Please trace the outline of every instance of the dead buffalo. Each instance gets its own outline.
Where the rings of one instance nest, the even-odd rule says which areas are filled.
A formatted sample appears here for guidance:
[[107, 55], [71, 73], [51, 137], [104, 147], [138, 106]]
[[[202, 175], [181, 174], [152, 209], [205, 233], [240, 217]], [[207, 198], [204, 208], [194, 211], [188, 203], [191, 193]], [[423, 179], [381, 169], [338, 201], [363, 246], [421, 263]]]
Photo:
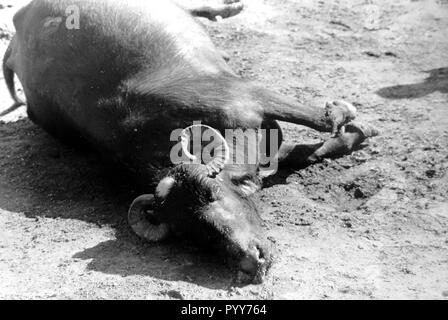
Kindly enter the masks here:
[[[5, 55], [3, 67], [6, 81], [16, 104], [20, 104], [14, 89], [14, 73], [24, 87], [29, 118], [54, 136], [66, 141], [84, 141], [111, 159], [117, 160], [135, 173], [147, 193], [137, 198], [131, 205], [128, 218], [131, 227], [139, 236], [151, 241], [159, 241], [171, 235], [190, 239], [200, 245], [210, 247], [227, 257], [229, 263], [250, 281], [260, 282], [272, 263], [272, 250], [264, 232], [261, 219], [251, 195], [259, 189], [263, 175], [276, 172], [262, 170], [259, 159], [255, 163], [231, 161], [243, 153], [261, 158], [261, 149], [253, 145], [261, 142], [235, 144], [233, 138], [224, 137], [226, 130], [233, 129], [260, 132], [264, 129], [279, 132], [273, 141], [270, 135], [257, 137], [278, 144], [278, 150], [267, 147], [262, 155], [270, 154], [281, 166], [296, 168], [319, 161], [324, 157], [347, 153], [376, 132], [369, 126], [353, 122], [356, 110], [349, 104], [342, 101], [330, 102], [324, 107], [302, 105], [293, 99], [279, 95], [258, 84], [242, 79], [231, 70], [204, 30], [194, 19], [194, 15], [213, 17], [220, 12], [206, 9], [184, 9], [168, 1], [70, 0], [34, 0], [15, 14], [14, 19], [16, 33]], [[278, 120], [307, 126], [320, 131], [333, 132], [332, 137], [323, 143], [308, 146], [283, 143]], [[197, 158], [189, 146], [196, 128], [208, 132], [213, 138], [210, 161], [188, 161]], [[173, 162], [170, 155], [179, 141], [185, 161]], [[172, 140], [172, 133], [180, 128], [179, 139]]]

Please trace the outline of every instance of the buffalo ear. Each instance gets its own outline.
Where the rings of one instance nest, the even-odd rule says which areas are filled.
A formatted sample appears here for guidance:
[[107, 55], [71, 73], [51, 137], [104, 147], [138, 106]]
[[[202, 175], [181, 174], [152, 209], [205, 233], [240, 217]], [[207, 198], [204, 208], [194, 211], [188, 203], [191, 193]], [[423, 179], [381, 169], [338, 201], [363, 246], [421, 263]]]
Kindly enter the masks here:
[[239, 192], [244, 196], [250, 196], [261, 189], [261, 182], [259, 178], [255, 175], [252, 175], [248, 174], [250, 175], [237, 176], [232, 177], [232, 181], [234, 185], [238, 188]]
[[171, 190], [173, 186], [175, 183], [175, 179], [171, 177], [166, 177], [160, 181], [156, 189], [156, 196], [162, 199], [165, 199]]
[[128, 214], [128, 221], [131, 227], [136, 234], [142, 238], [152, 242], [160, 241], [167, 237], [169, 230], [168, 225], [163, 223], [153, 223], [151, 220], [155, 218], [155, 213], [153, 209], [154, 203], [154, 195], [150, 194], [146, 194], [140, 196], [134, 200], [130, 207]]

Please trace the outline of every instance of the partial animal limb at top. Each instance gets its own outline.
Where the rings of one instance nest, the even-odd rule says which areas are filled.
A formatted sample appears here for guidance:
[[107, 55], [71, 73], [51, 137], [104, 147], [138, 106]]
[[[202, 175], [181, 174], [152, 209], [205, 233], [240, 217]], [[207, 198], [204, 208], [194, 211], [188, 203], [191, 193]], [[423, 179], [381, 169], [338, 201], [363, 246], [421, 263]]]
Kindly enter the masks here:
[[290, 144], [284, 143], [280, 148], [278, 155], [279, 165], [280, 167], [299, 168], [319, 162], [326, 158], [333, 158], [351, 153], [353, 151], [366, 139], [372, 137], [377, 136], [379, 133], [377, 129], [370, 125], [358, 122], [352, 122], [347, 124], [344, 132], [321, 143], [308, 145]]
[[6, 110], [0, 113], [0, 117], [4, 116], [12, 112], [21, 106], [26, 104], [18, 96], [15, 88], [14, 77], [14, 72], [8, 65], [8, 61], [12, 52], [12, 45], [13, 41], [12, 40], [6, 51], [4, 56], [3, 63], [3, 72], [5, 81], [9, 92], [14, 102], [13, 105]]
[[244, 8], [244, 4], [239, 0], [222, 0], [218, 1], [214, 0], [175, 0], [176, 3], [188, 11], [194, 16], [199, 17], [203, 17], [216, 22], [218, 16], [222, 18], [228, 18], [236, 15], [240, 13]]

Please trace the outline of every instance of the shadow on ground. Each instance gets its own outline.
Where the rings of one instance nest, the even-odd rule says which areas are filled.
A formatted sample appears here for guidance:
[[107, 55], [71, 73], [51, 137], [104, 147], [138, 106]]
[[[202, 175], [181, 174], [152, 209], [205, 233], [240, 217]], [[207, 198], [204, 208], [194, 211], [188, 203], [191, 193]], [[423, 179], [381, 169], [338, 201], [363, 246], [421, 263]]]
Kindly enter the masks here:
[[382, 88], [375, 93], [384, 98], [391, 99], [400, 99], [419, 98], [427, 95], [437, 91], [443, 93], [448, 93], [448, 67], [443, 68], [439, 68], [426, 71], [430, 75], [421, 83], [400, 85]]
[[66, 147], [26, 119], [12, 123], [0, 123], [0, 208], [14, 212], [22, 212], [29, 218], [45, 217], [63, 219], [75, 219], [95, 224], [99, 226], [109, 226], [114, 229], [116, 238], [98, 244], [81, 252], [76, 253], [73, 258], [89, 260], [88, 269], [108, 274], [117, 274], [122, 276], [139, 275], [152, 277], [170, 281], [185, 281], [213, 289], [223, 289], [233, 285], [233, 274], [219, 258], [177, 240], [160, 244], [148, 244], [134, 235], [127, 223], [126, 213], [132, 200], [141, 193], [132, 186], [130, 174], [103, 162], [93, 152]]
[[85, 260], [91, 260], [88, 265], [87, 269], [107, 274], [119, 275], [123, 277], [138, 275], [143, 276], [148, 276], [168, 281], [182, 281], [189, 282], [212, 289], [228, 289], [232, 286], [238, 285], [235, 281], [232, 273], [218, 257], [207, 254], [196, 248], [190, 246], [179, 241], [173, 241], [160, 245], [140, 244], [136, 244], [129, 240], [128, 235], [118, 236], [116, 240], [111, 240], [105, 241], [83, 251], [75, 254], [73, 258]]

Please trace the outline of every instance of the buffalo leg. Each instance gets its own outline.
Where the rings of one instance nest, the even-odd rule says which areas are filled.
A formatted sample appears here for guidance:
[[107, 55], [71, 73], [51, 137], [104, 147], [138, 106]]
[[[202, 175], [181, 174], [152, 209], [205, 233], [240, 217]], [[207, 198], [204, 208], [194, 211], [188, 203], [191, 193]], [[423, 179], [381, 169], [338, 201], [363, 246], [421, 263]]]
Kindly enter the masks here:
[[290, 144], [286, 143], [281, 145], [278, 154], [279, 167], [297, 168], [304, 167], [321, 161], [325, 158], [333, 158], [351, 153], [354, 150], [366, 139], [377, 135], [378, 133], [376, 129], [368, 125], [359, 123], [352, 122], [347, 125], [344, 133], [342, 133], [321, 143], [305, 145], [295, 144]]
[[[318, 162], [325, 158], [329, 158], [348, 154], [358, 147], [365, 139], [378, 135], [377, 130], [369, 125], [353, 121], [356, 115], [356, 109], [348, 103], [343, 101], [338, 101], [328, 102], [324, 108], [306, 106], [297, 102], [290, 98], [275, 93], [260, 87], [255, 87], [255, 92], [254, 99], [258, 100], [259, 105], [263, 106], [264, 115], [264, 119], [262, 127], [270, 130], [275, 129], [279, 131], [281, 137], [281, 131], [276, 120], [288, 122], [306, 126], [324, 132], [332, 132], [331, 138], [321, 143], [309, 145], [303, 145], [286, 143], [282, 143], [276, 155], [280, 167], [299, 168]], [[267, 150], [266, 154], [272, 159], [272, 150]]]
[[322, 132], [332, 132], [334, 137], [342, 130], [345, 125], [355, 119], [356, 115], [356, 109], [350, 103], [343, 101], [335, 101], [327, 102], [325, 107], [315, 107], [302, 104], [291, 98], [281, 95], [257, 85], [252, 87], [252, 96], [262, 108], [263, 112], [264, 121], [274, 120], [278, 120], [306, 126]]

